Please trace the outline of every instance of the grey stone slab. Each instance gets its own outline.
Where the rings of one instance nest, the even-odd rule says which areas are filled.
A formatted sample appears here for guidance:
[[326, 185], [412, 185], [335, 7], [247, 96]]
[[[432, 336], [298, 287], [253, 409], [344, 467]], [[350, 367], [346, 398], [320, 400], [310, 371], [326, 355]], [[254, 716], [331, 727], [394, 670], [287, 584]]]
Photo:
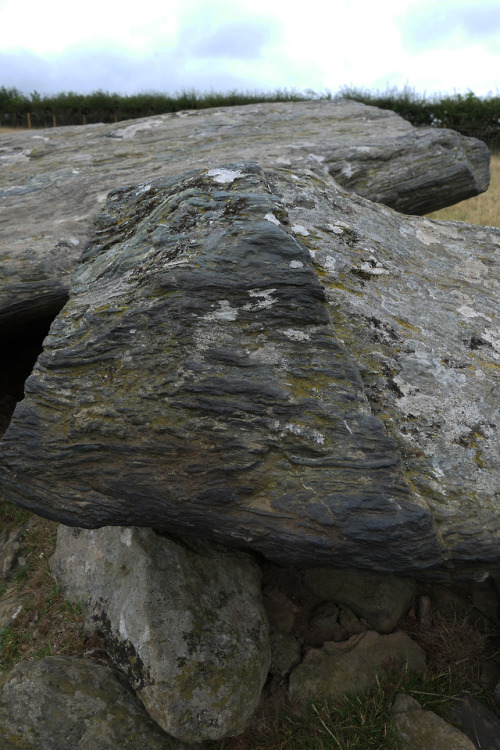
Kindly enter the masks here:
[[342, 642], [328, 642], [320, 649], [315, 649], [308, 652], [300, 665], [295, 668], [290, 675], [289, 682], [290, 699], [303, 706], [318, 697], [340, 699], [347, 695], [360, 694], [376, 686], [378, 677], [382, 675], [385, 667], [390, 664], [399, 664], [413, 671], [423, 671], [425, 667], [425, 654], [419, 645], [406, 634], [401, 631], [387, 635], [380, 635], [371, 630]]
[[500, 230], [405, 216], [345, 192], [327, 178], [237, 163], [113, 192], [75, 276], [70, 300], [54, 323], [21, 402], [0, 445], [0, 486], [5, 498], [67, 524], [89, 527], [111, 524], [147, 525], [254, 549], [279, 563], [353, 568], [418, 577], [481, 576], [499, 564], [498, 527], [500, 322], [498, 318]]
[[2, 750], [80, 750], [94, 748], [101, 750], [137, 750], [142, 747], [152, 750], [196, 750], [195, 745], [187, 745], [164, 733], [150, 717], [121, 674], [89, 659], [69, 656], [58, 656], [36, 661], [20, 661], [11, 671], [0, 677], [0, 741]]
[[395, 629], [399, 621], [409, 610], [414, 598], [415, 590], [415, 584], [413, 580], [394, 576], [374, 575], [361, 575], [351, 571], [313, 568], [306, 571], [304, 579], [307, 586], [318, 596], [325, 600], [345, 605], [353, 609], [358, 616], [363, 617], [372, 628], [380, 633], [388, 633]]
[[58, 581], [68, 599], [81, 603], [87, 610], [85, 624], [87, 631], [98, 633], [115, 664], [125, 673], [151, 716], [169, 734], [186, 743], [237, 735], [243, 731], [258, 702], [269, 669], [270, 657], [267, 616], [262, 603], [259, 568], [248, 555], [202, 541], [174, 539], [159, 535], [149, 529], [107, 528], [91, 531], [59, 526], [56, 551], [52, 563]]
[[433, 712], [428, 710], [423, 710], [418, 701], [408, 695], [400, 694], [396, 698], [393, 708], [393, 722], [401, 750], [449, 750], [474, 750], [476, 747], [466, 735]]
[[109, 190], [157, 176], [177, 176], [191, 168], [212, 167], [232, 160], [256, 159], [264, 166], [287, 166], [293, 169], [310, 169], [321, 175], [329, 174], [348, 189], [406, 212], [424, 213], [458, 201], [486, 190], [489, 179], [489, 152], [483, 143], [446, 130], [415, 128], [393, 113], [350, 101], [264, 104], [179, 113], [126, 122], [0, 134], [0, 336], [11, 336], [42, 318], [54, 317], [66, 300], [73, 268], [92, 233], [92, 221], [103, 207]]

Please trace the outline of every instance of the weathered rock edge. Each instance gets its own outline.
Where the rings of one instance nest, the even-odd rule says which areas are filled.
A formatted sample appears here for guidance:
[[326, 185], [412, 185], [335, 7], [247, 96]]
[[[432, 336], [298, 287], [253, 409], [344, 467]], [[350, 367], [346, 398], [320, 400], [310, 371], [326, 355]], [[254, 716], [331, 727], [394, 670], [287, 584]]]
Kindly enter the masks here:
[[183, 533], [202, 533], [221, 542], [251, 547], [280, 562], [339, 564], [346, 559], [381, 566], [389, 553], [406, 567], [409, 553], [425, 568], [440, 559], [430, 511], [414, 497], [403, 475], [396, 443], [384, 434], [382, 423], [370, 415], [359, 372], [334, 335], [323, 289], [307, 250], [285, 226], [288, 221], [283, 205], [270, 191], [262, 169], [248, 164], [206, 172], [195, 172], [181, 179], [115, 192], [98, 224], [96, 236], [74, 278], [71, 299], [53, 325], [43, 353], [26, 386], [27, 397], [19, 406], [2, 443], [1, 479], [5, 497], [62, 523], [87, 527], [141, 524]]
[[331, 175], [347, 189], [407, 213], [422, 214], [454, 203], [486, 190], [489, 182], [489, 152], [484, 143], [446, 129], [416, 129], [394, 113], [350, 101], [263, 104], [180, 113], [120, 123], [61, 128], [2, 134], [0, 145], [0, 223], [3, 227], [0, 242], [0, 336], [12, 336], [44, 317], [54, 317], [66, 300], [72, 271], [91, 232], [93, 219], [101, 209], [109, 191], [119, 186], [140, 182], [145, 176], [179, 175], [188, 170], [236, 160], [257, 160], [264, 167], [286, 166], [293, 169], [309, 169], [320, 175]]
[[277, 562], [359, 568], [405, 575], [444, 574], [448, 567], [498, 565], [498, 436], [493, 427], [498, 416], [498, 347], [496, 335], [498, 286], [492, 254], [500, 247], [499, 231], [405, 217], [357, 197], [345, 195], [331, 182], [279, 170], [265, 173], [255, 164], [237, 164], [117, 191], [111, 196], [93, 241], [76, 273], [71, 299], [55, 322], [1, 447], [0, 482], [6, 498], [70, 526], [147, 525], [255, 549]]

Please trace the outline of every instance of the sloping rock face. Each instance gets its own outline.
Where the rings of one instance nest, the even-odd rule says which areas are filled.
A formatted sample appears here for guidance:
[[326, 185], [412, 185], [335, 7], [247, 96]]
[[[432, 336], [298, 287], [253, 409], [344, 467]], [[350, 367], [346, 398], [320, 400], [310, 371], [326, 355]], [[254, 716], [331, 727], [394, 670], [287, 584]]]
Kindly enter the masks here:
[[190, 542], [160, 536], [149, 529], [107, 528], [91, 531], [60, 526], [53, 568], [59, 583], [70, 600], [79, 602], [87, 608], [86, 629], [99, 634], [114, 662], [127, 676], [150, 715], [170, 734], [187, 743], [241, 734], [258, 701], [270, 664], [268, 622], [261, 598], [259, 568], [248, 555], [198, 540]]
[[145, 176], [178, 175], [193, 167], [216, 166], [227, 161], [255, 159], [265, 167], [284, 165], [297, 170], [307, 168], [321, 175], [331, 175], [348, 189], [406, 212], [420, 214], [446, 206], [486, 190], [489, 182], [489, 151], [483, 143], [447, 130], [415, 128], [396, 114], [350, 101], [264, 104], [179, 113], [112, 125], [91, 125], [2, 135], [0, 154], [0, 278], [4, 279], [0, 299], [0, 336], [10, 336], [44, 317], [53, 317], [66, 301], [71, 273], [91, 232], [92, 220], [102, 208], [108, 192], [118, 186], [140, 182]]
[[[476, 698], [468, 693], [462, 693], [453, 699], [452, 705], [447, 714], [447, 719], [462, 730], [476, 746], [489, 748], [489, 750], [500, 750], [500, 718]], [[500, 707], [500, 702], [497, 698], [498, 709]]]
[[71, 299], [56, 320], [10, 426], [1, 443], [0, 482], [5, 498], [71, 526], [146, 525], [255, 549], [276, 562], [358, 568], [387, 573], [445, 576], [456, 567], [473, 575], [498, 562], [498, 371], [500, 355], [498, 264], [500, 231], [402, 216], [382, 206], [345, 194], [331, 180], [240, 163], [113, 192], [75, 277]]

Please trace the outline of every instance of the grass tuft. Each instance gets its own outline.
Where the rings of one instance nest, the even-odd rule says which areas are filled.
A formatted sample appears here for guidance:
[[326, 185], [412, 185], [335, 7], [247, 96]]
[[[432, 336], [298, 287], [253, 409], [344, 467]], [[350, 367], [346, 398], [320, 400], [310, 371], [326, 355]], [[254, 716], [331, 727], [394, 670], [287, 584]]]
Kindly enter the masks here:
[[250, 104], [261, 102], [278, 102], [350, 99], [381, 108], [395, 111], [414, 125], [444, 127], [484, 140], [490, 148], [500, 148], [500, 96], [479, 97], [472, 93], [428, 97], [408, 87], [402, 89], [388, 88], [385, 92], [365, 90], [353, 87], [343, 87], [337, 93], [293, 90], [257, 91], [198, 91], [189, 88], [173, 94], [154, 91], [123, 95], [98, 90], [87, 94], [68, 92], [50, 95], [41, 95], [37, 92], [27, 95], [16, 89], [2, 86], [0, 90], [0, 126], [13, 127], [32, 127], [50, 127], [54, 125], [76, 125], [100, 122], [112, 122], [179, 111]]
[[[438, 674], [430, 669], [420, 674], [391, 667], [380, 677], [376, 688], [362, 695], [349, 695], [341, 700], [330, 700], [320, 697], [301, 710], [287, 702], [284, 691], [279, 704], [274, 710], [261, 706], [244, 734], [236, 738], [206, 744], [213, 750], [325, 750], [398, 750], [398, 741], [392, 726], [392, 706], [398, 693], [410, 694], [426, 709], [444, 717], [451, 705], [451, 699], [460, 693], [462, 688], [461, 681], [447, 671]], [[482, 691], [476, 687], [473, 693], [482, 698]]]
[[27, 562], [10, 581], [4, 582], [0, 588], [0, 602], [13, 601], [22, 606], [19, 613], [9, 626], [0, 628], [0, 672], [8, 671], [21, 659], [39, 659], [49, 655], [57, 655], [66, 653], [83, 654], [84, 646], [82, 608], [66, 601], [50, 569], [49, 561], [55, 549], [57, 524], [35, 516], [2, 502], [0, 506], [0, 527], [9, 529], [28, 520], [28, 529], [26, 534], [24, 556]]
[[[358, 750], [397, 750], [398, 743], [392, 728], [392, 707], [397, 693], [405, 693], [415, 697], [423, 707], [445, 717], [452, 698], [467, 690], [495, 711], [494, 697], [480, 683], [480, 661], [492, 657], [488, 638], [471, 616], [454, 614], [447, 617], [435, 611], [432, 628], [423, 628], [411, 613], [400, 625], [427, 653], [427, 670], [419, 674], [390, 665], [379, 678], [376, 688], [362, 695], [350, 695], [338, 700], [331, 700], [320, 696], [304, 709], [289, 702], [285, 683], [274, 678], [265, 686], [260, 703], [245, 732], [238, 737], [203, 744], [207, 750]], [[26, 565], [0, 592], [0, 603], [11, 597], [24, 606], [12, 625], [0, 630], [0, 673], [8, 671], [21, 659], [41, 659], [48, 655], [93, 653], [89, 650], [94, 644], [83, 635], [84, 614], [81, 608], [65, 600], [50, 569], [49, 560], [55, 548], [57, 524], [31, 515], [28, 522]], [[0, 519], [14, 525], [19, 520], [26, 521], [26, 515], [0, 502]], [[95, 649], [101, 660], [107, 658], [98, 642]]]

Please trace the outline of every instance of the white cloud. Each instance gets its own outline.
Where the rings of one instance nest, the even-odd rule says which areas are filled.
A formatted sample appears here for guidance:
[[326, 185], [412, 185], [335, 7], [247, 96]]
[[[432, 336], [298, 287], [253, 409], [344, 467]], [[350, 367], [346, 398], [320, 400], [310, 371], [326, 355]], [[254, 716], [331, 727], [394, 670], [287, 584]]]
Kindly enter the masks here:
[[404, 41], [414, 51], [436, 48], [438, 46], [442, 49], [460, 49], [470, 43], [474, 44], [492, 46], [492, 49], [498, 51], [500, 40], [500, 5], [497, 0], [455, 0], [451, 2], [430, 3], [422, 2], [411, 5], [401, 17], [401, 30]]
[[173, 40], [178, 30], [178, 18], [182, 0], [168, 0], [164, 3], [157, 0], [142, 0], [136, 3], [129, 0], [86, 0], [82, 3], [71, 3], [64, 0], [3, 0], [0, 8], [1, 50], [27, 49], [39, 54], [52, 55], [82, 43], [112, 43], [131, 50], [144, 50], [150, 44], [160, 39]]
[[488, 77], [484, 72], [494, 68], [498, 69], [498, 55], [493, 56], [488, 50], [479, 45], [469, 45], [461, 48], [448, 50], [440, 49], [427, 50], [408, 60], [406, 64], [407, 79], [415, 89], [421, 92], [453, 93], [455, 91], [465, 92], [469, 90], [479, 95], [498, 94], [498, 78], [493, 75]]
[[148, 90], [178, 91], [183, 88], [256, 90], [281, 88], [335, 92], [344, 85], [384, 89], [386, 85], [409, 86], [426, 93], [473, 89], [478, 95], [497, 90], [500, 61], [500, 21], [498, 0], [380, 0], [309, 0], [299, 5], [283, 0], [137, 0], [86, 0], [85, 4], [73, 5], [64, 0], [0, 0], [0, 60], [2, 72], [0, 84], [43, 93], [72, 89], [90, 91], [98, 88], [126, 93]]

